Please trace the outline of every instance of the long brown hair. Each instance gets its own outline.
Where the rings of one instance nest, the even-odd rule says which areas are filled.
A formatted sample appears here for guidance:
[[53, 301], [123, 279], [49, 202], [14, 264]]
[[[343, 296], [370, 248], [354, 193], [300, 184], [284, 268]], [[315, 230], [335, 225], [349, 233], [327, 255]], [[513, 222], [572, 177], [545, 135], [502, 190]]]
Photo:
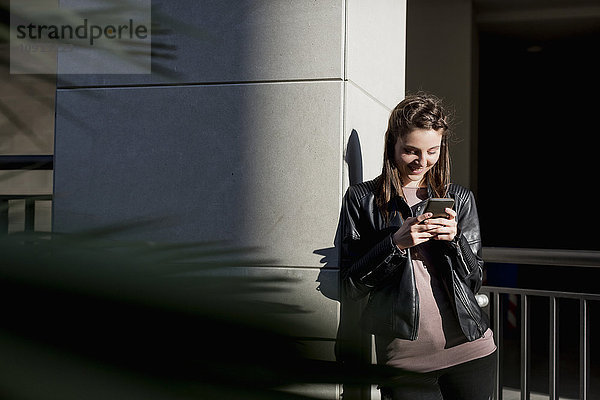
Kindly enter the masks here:
[[379, 180], [379, 186], [376, 197], [376, 202], [383, 215], [388, 218], [388, 203], [396, 196], [403, 196], [401, 174], [395, 162], [395, 146], [399, 138], [403, 138], [414, 129], [432, 129], [442, 133], [442, 137], [439, 160], [426, 174], [424, 180], [431, 188], [435, 197], [445, 197], [450, 180], [450, 161], [448, 145], [449, 127], [449, 119], [442, 105], [441, 100], [430, 94], [421, 93], [408, 96], [394, 108], [390, 116], [385, 137], [385, 145], [382, 174]]

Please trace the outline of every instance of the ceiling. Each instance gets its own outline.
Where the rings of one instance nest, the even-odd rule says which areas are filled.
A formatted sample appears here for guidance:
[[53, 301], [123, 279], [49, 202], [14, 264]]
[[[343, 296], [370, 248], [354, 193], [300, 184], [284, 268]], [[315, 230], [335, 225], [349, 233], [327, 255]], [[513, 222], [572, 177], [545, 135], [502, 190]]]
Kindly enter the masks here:
[[482, 11], [498, 11], [518, 9], [529, 9], [552, 8], [564, 8], [600, 6], [600, 0], [472, 0], [475, 7]]
[[540, 40], [574, 36], [586, 36], [600, 34], [600, 0], [473, 0], [476, 21], [480, 31], [508, 36]]

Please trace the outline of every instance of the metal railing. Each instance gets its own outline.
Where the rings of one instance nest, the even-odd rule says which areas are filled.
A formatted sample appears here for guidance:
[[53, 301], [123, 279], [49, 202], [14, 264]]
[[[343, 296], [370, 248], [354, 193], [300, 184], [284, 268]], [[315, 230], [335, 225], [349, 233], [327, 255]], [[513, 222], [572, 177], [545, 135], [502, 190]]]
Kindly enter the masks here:
[[483, 257], [486, 262], [537, 265], [571, 266], [574, 267], [595, 267], [600, 268], [600, 251], [578, 250], [557, 250], [547, 249], [513, 248], [485, 247], [483, 250]]
[[[520, 399], [529, 400], [531, 395], [531, 326], [530, 303], [533, 298], [548, 298], [548, 316], [549, 320], [548, 339], [548, 395], [550, 400], [559, 400], [559, 300], [564, 299], [579, 301], [579, 399], [585, 400], [589, 399], [590, 377], [590, 330], [589, 309], [590, 303], [600, 301], [600, 294], [564, 292], [559, 291], [523, 289], [489, 286], [484, 286], [480, 292], [490, 295], [493, 328], [500, 355], [506, 350], [502, 348], [503, 338], [503, 331], [502, 327], [504, 312], [501, 295], [516, 296], [520, 305], [520, 319], [516, 321], [520, 329]], [[577, 267], [600, 267], [600, 252], [591, 251], [493, 248], [485, 248], [483, 257], [487, 262], [552, 266], [555, 265]], [[502, 357], [498, 356], [495, 392], [495, 400], [501, 400], [503, 396], [502, 379]]]
[[[9, 217], [12, 204], [24, 201], [24, 223], [23, 230], [27, 232], [35, 231], [36, 211], [36, 203], [39, 201], [52, 201], [53, 197], [51, 194], [33, 195], [15, 194], [0, 195], [0, 234], [5, 234], [9, 232], [10, 223]], [[53, 170], [53, 155], [11, 155], [9, 156], [0, 156], [0, 171], [29, 170]]]
[[9, 233], [10, 222], [9, 217], [11, 207], [10, 202], [14, 200], [22, 200], [25, 202], [24, 215], [24, 224], [23, 231], [28, 232], [33, 232], [35, 229], [36, 211], [36, 202], [41, 201], [51, 201], [53, 197], [50, 195], [0, 195], [0, 234], [5, 234]]

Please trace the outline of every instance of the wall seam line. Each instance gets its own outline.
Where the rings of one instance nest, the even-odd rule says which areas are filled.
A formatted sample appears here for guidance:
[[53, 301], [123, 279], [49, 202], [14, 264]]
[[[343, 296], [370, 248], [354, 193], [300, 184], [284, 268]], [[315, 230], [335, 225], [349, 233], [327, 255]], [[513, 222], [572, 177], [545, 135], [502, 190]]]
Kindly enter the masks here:
[[267, 80], [245, 81], [232, 81], [196, 83], [171, 83], [149, 84], [112, 85], [69, 86], [57, 87], [57, 91], [78, 90], [114, 89], [125, 89], [148, 88], [157, 88], [200, 87], [223, 86], [236, 86], [249, 85], [272, 84], [300, 83], [323, 82], [343, 82], [343, 78], [316, 78], [314, 79], [302, 79], [280, 80]]
[[351, 83], [351, 84], [372, 100], [384, 108], [387, 112], [391, 112], [392, 110], [389, 106], [383, 103], [383, 102], [373, 95], [367, 90], [362, 87], [354, 81], [348, 78], [347, 82]]

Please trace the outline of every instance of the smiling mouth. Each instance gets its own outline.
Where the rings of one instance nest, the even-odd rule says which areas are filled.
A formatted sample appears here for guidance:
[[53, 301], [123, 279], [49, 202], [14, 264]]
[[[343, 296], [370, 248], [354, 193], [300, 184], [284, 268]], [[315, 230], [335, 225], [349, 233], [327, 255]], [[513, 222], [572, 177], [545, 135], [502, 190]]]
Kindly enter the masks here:
[[413, 174], [417, 174], [417, 175], [425, 171], [425, 167], [416, 167], [409, 166], [409, 168], [412, 173]]

